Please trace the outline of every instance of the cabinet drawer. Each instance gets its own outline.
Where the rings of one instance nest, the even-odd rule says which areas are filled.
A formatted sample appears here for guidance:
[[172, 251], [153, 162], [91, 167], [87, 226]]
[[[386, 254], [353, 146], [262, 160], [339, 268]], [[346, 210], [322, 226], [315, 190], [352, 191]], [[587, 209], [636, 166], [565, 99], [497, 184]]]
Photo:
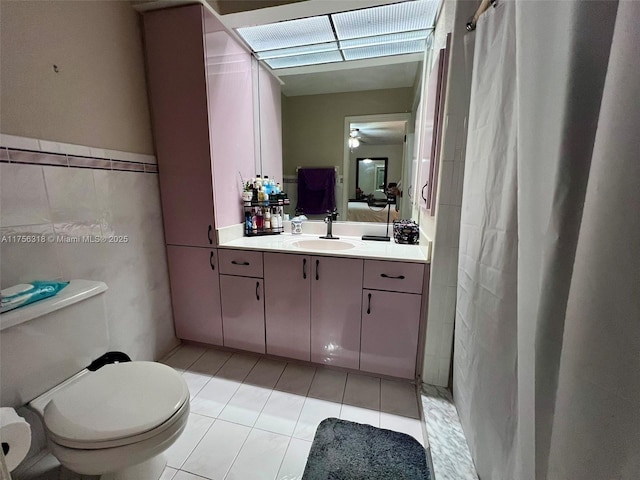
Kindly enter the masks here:
[[409, 263], [385, 261], [365, 260], [364, 265], [364, 288], [379, 290], [413, 293], [422, 293], [424, 270], [424, 265], [417, 263]]
[[246, 250], [226, 249], [218, 249], [220, 274], [262, 278], [263, 276], [263, 261], [262, 252]]

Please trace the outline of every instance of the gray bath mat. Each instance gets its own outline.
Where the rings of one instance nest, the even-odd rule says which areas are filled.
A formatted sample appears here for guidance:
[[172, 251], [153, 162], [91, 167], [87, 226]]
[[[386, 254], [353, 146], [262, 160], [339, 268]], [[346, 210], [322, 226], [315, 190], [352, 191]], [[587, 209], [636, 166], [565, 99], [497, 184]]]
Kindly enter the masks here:
[[431, 476], [427, 465], [425, 449], [411, 436], [401, 433], [329, 417], [321, 422], [317, 429], [309, 455], [302, 480], [429, 480]]

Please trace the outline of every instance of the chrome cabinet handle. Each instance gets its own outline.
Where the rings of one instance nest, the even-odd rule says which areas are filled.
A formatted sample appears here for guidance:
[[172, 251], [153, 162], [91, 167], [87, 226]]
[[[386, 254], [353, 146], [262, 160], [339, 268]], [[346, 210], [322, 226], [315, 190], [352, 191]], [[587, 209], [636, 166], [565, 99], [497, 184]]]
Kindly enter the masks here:
[[306, 258], [303, 258], [303, 279], [305, 279], [307, 278], [306, 269]]
[[405, 276], [403, 275], [396, 276], [392, 276], [382, 273], [380, 276], [384, 278], [393, 279], [405, 279]]
[[212, 230], [212, 225], [209, 225], [208, 227], [208, 231], [207, 235], [209, 243], [209, 244], [213, 244], [213, 241], [211, 236]]
[[260, 300], [259, 291], [260, 282], [258, 282], [260, 281], [256, 282], [256, 298], [258, 301]]
[[368, 303], [367, 314], [370, 314], [371, 312], [371, 299], [372, 295], [370, 292], [368, 295]]
[[316, 280], [319, 280], [319, 260], [316, 260]]
[[426, 202], [428, 200], [425, 198], [424, 191], [426, 187], [427, 189], [428, 184], [428, 182], [422, 187], [421, 194], [422, 199]]
[[215, 266], [213, 261], [214, 257], [214, 255], [213, 251], [211, 252], [210, 253], [210, 265], [212, 270], [215, 270]]
[[245, 266], [249, 266], [250, 264], [250, 263], [245, 261], [243, 262], [239, 262], [235, 260], [234, 259], [231, 263], [235, 265]]

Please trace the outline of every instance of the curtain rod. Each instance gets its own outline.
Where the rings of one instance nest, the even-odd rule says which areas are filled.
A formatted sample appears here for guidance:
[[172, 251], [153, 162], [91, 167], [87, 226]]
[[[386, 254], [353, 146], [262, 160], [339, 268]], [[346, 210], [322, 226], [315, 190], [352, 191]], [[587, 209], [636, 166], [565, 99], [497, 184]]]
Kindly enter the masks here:
[[469, 20], [466, 25], [466, 31], [470, 32], [475, 30], [477, 22], [482, 14], [488, 9], [490, 5], [495, 7], [496, 1], [498, 0], [483, 0], [473, 16]]

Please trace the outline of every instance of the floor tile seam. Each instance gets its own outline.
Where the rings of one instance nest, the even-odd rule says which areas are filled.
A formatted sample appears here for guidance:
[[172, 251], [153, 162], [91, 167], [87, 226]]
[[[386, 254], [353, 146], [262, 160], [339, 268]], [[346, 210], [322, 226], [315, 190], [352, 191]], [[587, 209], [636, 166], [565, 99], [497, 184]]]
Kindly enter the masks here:
[[[185, 371], [187, 370], [201, 358], [201, 357], [209, 350], [205, 348], [201, 354], [197, 356], [197, 358], [187, 366], [184, 370]], [[173, 354], [177, 353], [177, 351]], [[184, 347], [184, 344], [183, 345]]]
[[290, 436], [288, 442], [287, 447], [278, 467], [275, 477], [273, 480], [277, 480], [278, 477], [287, 454], [289, 449], [291, 445], [292, 439], [293, 437]]
[[[207, 376], [209, 377], [207, 380], [198, 390], [193, 396], [194, 399], [206, 386], [211, 380], [214, 377], [212, 376]], [[193, 373], [195, 372], [191, 372], [189, 373]]]
[[[285, 371], [287, 366], [290, 363], [286, 362], [285, 361], [285, 365], [273, 386], [272, 388], [271, 386], [271, 392], [273, 392], [274, 391], [277, 384], [280, 380]], [[244, 384], [244, 380], [246, 380], [251, 372], [249, 372], [249, 373], [242, 382], [242, 384]], [[259, 360], [254, 367], [255, 368], [259, 362]], [[250, 371], [253, 371], [253, 367], [252, 370]]]
[[235, 354], [232, 354], [228, 359], [216, 372], [217, 373], [212, 376], [215, 378], [219, 378], [235, 382], [239, 382], [239, 385], [243, 385], [244, 381], [248, 376], [258, 362], [256, 362], [252, 368], [239, 380], [235, 378], [221, 377], [217, 375], [220, 371], [228, 362]]
[[212, 373], [205, 373], [189, 370], [203, 356], [209, 351], [221, 352], [217, 350], [205, 349], [205, 352], [188, 367], [183, 371], [199, 375], [207, 376], [211, 377], [209, 379], [216, 377], [216, 375], [232, 357], [234, 354], [229, 355], [221, 365]]
[[[230, 465], [226, 471], [223, 476], [223, 480], [227, 479], [227, 477], [229, 473], [232, 469], [234, 465], [237, 460], [240, 453], [244, 447], [251, 433], [252, 428], [245, 426], [247, 425], [241, 425], [250, 429], [244, 440], [242, 444], [236, 453]], [[224, 420], [219, 420], [222, 421], [226, 421]], [[235, 423], [233, 422], [228, 422], [231, 423]]]
[[313, 375], [304, 395], [305, 398], [308, 397], [311, 387], [316, 376], [318, 371], [318, 367], [314, 367], [314, 370]]
[[[269, 395], [264, 403], [261, 408], [255, 420], [250, 428], [255, 428], [255, 426], [263, 412], [272, 395], [275, 390], [275, 386], [280, 379], [284, 373], [285, 370], [288, 363], [285, 363], [285, 366], [280, 374], [277, 381], [273, 388], [271, 388]], [[226, 409], [226, 404], [225, 407]]]
[[207, 480], [214, 480], [209, 477], [202, 476], [202, 475], [191, 472], [187, 470], [179, 469], [178, 469], [176, 473], [172, 479], [173, 480], [179, 471], [180, 472], [184, 472], [197, 477], [200, 478]]
[[[205, 432], [200, 439], [196, 444], [191, 450], [184, 460], [180, 465], [180, 467], [178, 467], [178, 470], [182, 469], [182, 468], [186, 463], [193, 453], [195, 451], [202, 441], [214, 424], [216, 423], [217, 419], [214, 418], [212, 423], [211, 424], [206, 430]], [[206, 418], [210, 418], [212, 417], [208, 417]], [[170, 468], [174, 468], [176, 467], [172, 467]]]

